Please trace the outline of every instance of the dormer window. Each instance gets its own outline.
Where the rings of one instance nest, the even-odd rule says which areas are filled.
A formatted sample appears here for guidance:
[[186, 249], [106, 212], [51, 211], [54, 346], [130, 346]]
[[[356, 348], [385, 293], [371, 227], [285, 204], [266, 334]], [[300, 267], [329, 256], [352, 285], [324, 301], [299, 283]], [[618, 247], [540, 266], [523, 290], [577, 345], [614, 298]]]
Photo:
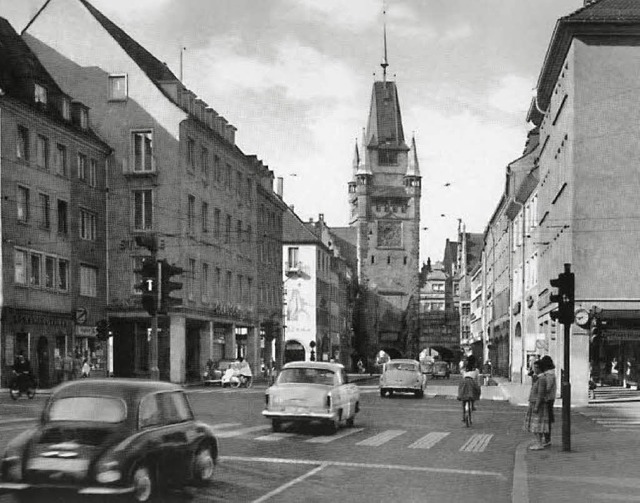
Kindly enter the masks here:
[[88, 117], [88, 110], [84, 108], [80, 110], [80, 127], [83, 129], [88, 129], [89, 118]]
[[72, 105], [72, 116], [74, 124], [78, 126], [84, 130], [88, 129], [89, 125], [88, 109], [83, 104], [75, 101]]
[[109, 93], [108, 97], [109, 101], [123, 101], [127, 99], [128, 93], [127, 82], [127, 78], [126, 74], [115, 74], [109, 76], [108, 81], [109, 87], [108, 91]]
[[63, 119], [68, 121], [71, 120], [71, 104], [69, 99], [65, 97], [61, 99], [61, 112]]
[[36, 83], [35, 85], [34, 96], [35, 103], [39, 103], [43, 105], [47, 105], [47, 92], [46, 88]]

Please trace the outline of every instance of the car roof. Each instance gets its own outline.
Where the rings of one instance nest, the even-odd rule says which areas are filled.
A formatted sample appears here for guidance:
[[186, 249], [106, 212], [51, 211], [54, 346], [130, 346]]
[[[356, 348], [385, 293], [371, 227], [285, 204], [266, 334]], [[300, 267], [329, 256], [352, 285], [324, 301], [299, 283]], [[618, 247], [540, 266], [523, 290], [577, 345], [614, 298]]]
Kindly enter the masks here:
[[170, 391], [183, 390], [182, 386], [172, 383], [139, 379], [121, 379], [123, 378], [99, 379], [90, 378], [64, 383], [53, 391], [53, 398], [62, 398], [75, 396], [92, 395], [115, 397], [127, 400], [136, 400], [148, 394], [163, 391]]
[[334, 371], [338, 371], [344, 369], [343, 365], [339, 363], [324, 362], [302, 361], [296, 361], [287, 363], [283, 366], [283, 370], [290, 368], [310, 368], [330, 370]]
[[386, 363], [409, 363], [418, 364], [420, 363], [416, 360], [410, 359], [394, 359], [390, 360]]

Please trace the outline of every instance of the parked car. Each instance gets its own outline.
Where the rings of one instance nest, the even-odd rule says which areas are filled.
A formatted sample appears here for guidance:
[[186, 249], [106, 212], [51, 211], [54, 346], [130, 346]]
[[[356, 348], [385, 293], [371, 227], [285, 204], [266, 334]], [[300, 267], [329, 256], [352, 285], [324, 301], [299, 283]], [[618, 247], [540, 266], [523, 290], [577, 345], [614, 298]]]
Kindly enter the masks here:
[[414, 393], [416, 397], [420, 398], [424, 396], [424, 391], [426, 388], [426, 377], [423, 373], [419, 362], [411, 359], [395, 359], [385, 363], [379, 384], [380, 396], [385, 397], [386, 395], [393, 396], [394, 392]]
[[262, 415], [271, 420], [273, 432], [280, 431], [283, 422], [320, 422], [328, 425], [331, 431], [335, 432], [343, 422], [348, 426], [353, 426], [359, 407], [360, 394], [357, 385], [349, 383], [347, 374], [343, 365], [335, 363], [296, 361], [284, 365], [275, 382], [266, 392], [266, 405]]
[[436, 361], [433, 366], [432, 378], [445, 378], [450, 379], [450, 368], [448, 363], [444, 361]]
[[213, 478], [218, 456], [218, 443], [210, 427], [195, 420], [191, 407], [181, 386], [162, 382], [120, 379], [84, 379], [60, 385], [49, 397], [37, 426], [22, 433], [10, 442], [0, 460], [0, 492], [13, 492], [18, 501], [33, 501], [39, 498], [45, 501], [68, 501], [74, 494], [99, 496], [119, 495], [138, 502], [150, 501], [163, 487], [204, 484]]

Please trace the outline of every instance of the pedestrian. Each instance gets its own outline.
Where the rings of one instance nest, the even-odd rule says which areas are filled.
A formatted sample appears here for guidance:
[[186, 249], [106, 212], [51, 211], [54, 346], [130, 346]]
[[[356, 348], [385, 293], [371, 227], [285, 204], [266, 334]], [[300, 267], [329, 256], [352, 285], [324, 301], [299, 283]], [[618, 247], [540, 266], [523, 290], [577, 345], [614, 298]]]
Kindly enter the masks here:
[[544, 449], [544, 434], [549, 431], [549, 424], [548, 409], [544, 403], [545, 389], [545, 378], [541, 371], [539, 361], [535, 361], [532, 366], [532, 384], [529, 396], [529, 404], [524, 423], [524, 430], [534, 434], [535, 440], [529, 447], [530, 450], [540, 450]]
[[81, 357], [80, 351], [76, 351], [75, 356], [73, 359], [73, 364], [72, 379], [76, 379], [80, 377], [81, 376], [83, 361]]
[[364, 374], [365, 370], [364, 364], [363, 363], [361, 359], [359, 359], [357, 363], [358, 373], [360, 374]]
[[87, 378], [89, 377], [91, 368], [87, 358], [85, 358], [81, 369], [82, 373], [82, 378]]
[[57, 352], [54, 357], [54, 364], [55, 382], [56, 384], [60, 384], [62, 382], [63, 378], [63, 361], [61, 357], [59, 352]]
[[545, 402], [548, 409], [549, 423], [549, 431], [544, 434], [545, 438], [543, 446], [548, 448], [551, 444], [551, 435], [552, 425], [555, 421], [554, 412], [554, 402], [557, 392], [557, 382], [555, 370], [555, 366], [552, 359], [549, 355], [544, 355], [540, 361], [540, 369], [543, 373], [545, 378]]
[[63, 365], [64, 381], [70, 381], [73, 377], [73, 360], [71, 352], [68, 352], [63, 359]]

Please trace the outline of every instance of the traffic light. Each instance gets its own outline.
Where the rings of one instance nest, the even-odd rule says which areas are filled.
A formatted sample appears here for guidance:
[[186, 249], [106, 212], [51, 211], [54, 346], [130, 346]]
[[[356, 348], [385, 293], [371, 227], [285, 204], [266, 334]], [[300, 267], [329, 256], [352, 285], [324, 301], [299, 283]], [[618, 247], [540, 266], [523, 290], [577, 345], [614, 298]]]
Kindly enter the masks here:
[[157, 313], [157, 293], [158, 289], [157, 280], [157, 261], [149, 257], [143, 259], [141, 268], [133, 271], [141, 275], [142, 281], [134, 286], [136, 289], [142, 292], [141, 302], [144, 309], [152, 316]]
[[554, 320], [566, 325], [571, 325], [574, 321], [574, 301], [575, 279], [574, 273], [570, 272], [570, 264], [565, 264], [565, 271], [555, 279], [550, 280], [551, 286], [558, 289], [557, 294], [550, 294], [550, 302], [557, 303], [558, 307], [550, 312], [550, 317]]
[[102, 319], [97, 322], [96, 327], [96, 335], [99, 340], [105, 341], [109, 338], [111, 334], [110, 330], [110, 326], [107, 320]]
[[174, 291], [181, 290], [184, 285], [180, 282], [171, 281], [171, 277], [183, 274], [184, 269], [178, 266], [168, 263], [166, 259], [161, 261], [160, 262], [161, 277], [160, 294], [160, 313], [167, 314], [171, 308], [182, 304], [182, 299], [171, 297], [170, 294]]

